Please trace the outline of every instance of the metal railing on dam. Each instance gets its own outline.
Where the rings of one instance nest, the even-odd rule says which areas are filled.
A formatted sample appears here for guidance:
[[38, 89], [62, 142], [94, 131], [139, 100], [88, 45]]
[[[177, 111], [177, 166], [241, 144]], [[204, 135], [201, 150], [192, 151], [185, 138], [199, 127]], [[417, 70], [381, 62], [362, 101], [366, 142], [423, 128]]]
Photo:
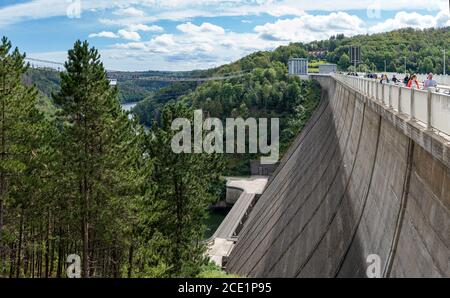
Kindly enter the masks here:
[[277, 170], [247, 219], [226, 264], [226, 271], [249, 277], [367, 277], [368, 269], [371, 277], [450, 277], [450, 142], [439, 131], [448, 131], [442, 109], [448, 98], [432, 94], [428, 101], [429, 93], [384, 86], [378, 82], [343, 76], [310, 75], [322, 85], [322, 99], [319, 107], [284, 156]]
[[379, 102], [398, 113], [406, 114], [412, 120], [420, 121], [428, 130], [435, 130], [444, 134], [450, 137], [450, 95], [445, 94], [432, 91], [432, 89], [426, 90], [415, 89], [387, 83], [381, 83], [376, 80], [338, 74], [332, 74], [335, 79], [347, 84], [362, 94]]
[[[438, 74], [434, 74], [433, 76], [433, 80], [435, 80], [439, 85], [450, 86], [450, 76], [448, 75]], [[402, 80], [406, 75], [405, 73], [391, 72], [376, 72], [378, 73], [387, 75], [391, 79], [394, 75], [397, 79]], [[427, 80], [429, 74], [416, 74], [418, 81], [421, 82]], [[367, 73], [358, 72], [357, 74], [360, 76], [365, 76], [366, 74]]]

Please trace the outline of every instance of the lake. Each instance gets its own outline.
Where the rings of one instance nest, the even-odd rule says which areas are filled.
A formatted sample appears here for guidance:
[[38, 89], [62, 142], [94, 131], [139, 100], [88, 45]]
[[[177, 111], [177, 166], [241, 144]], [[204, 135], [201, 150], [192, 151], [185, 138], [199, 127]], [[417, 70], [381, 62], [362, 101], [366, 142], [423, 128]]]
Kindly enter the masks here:
[[232, 208], [218, 208], [214, 209], [210, 209], [208, 213], [208, 216], [205, 222], [205, 224], [207, 228], [205, 232], [205, 239], [208, 239], [213, 236], [213, 235], [216, 231], [227, 215], [231, 209]]
[[124, 110], [128, 112], [132, 110], [137, 104], [138, 103], [125, 103], [127, 104], [122, 104], [123, 111]]

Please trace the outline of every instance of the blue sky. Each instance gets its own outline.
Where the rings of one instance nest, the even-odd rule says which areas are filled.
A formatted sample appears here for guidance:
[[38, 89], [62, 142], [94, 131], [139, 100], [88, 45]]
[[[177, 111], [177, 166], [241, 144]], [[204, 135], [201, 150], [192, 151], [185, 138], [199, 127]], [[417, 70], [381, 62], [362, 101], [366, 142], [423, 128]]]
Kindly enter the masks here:
[[260, 50], [268, 50], [293, 42], [306, 42], [328, 38], [332, 35], [342, 33], [348, 36], [359, 34], [384, 32], [406, 27], [422, 28], [450, 26], [449, 0], [315, 0], [113, 0], [0, 0], [0, 35], [5, 35], [29, 57], [64, 62], [67, 51], [77, 39], [87, 40], [101, 52], [105, 65], [111, 70], [185, 70], [209, 68], [234, 61], [247, 54]]

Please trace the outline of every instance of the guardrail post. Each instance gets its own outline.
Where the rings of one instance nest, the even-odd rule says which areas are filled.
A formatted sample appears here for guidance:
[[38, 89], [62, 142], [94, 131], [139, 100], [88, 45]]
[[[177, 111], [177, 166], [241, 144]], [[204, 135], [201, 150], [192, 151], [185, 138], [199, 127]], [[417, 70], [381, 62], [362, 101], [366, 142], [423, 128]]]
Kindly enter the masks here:
[[410, 119], [413, 120], [415, 119], [415, 101], [414, 103], [415, 99], [415, 88], [411, 88], [411, 95], [410, 100], [411, 108], [410, 106], [411, 112]]
[[398, 108], [397, 106], [398, 113], [401, 113], [401, 100], [402, 90], [402, 86], [399, 86], [398, 99]]
[[376, 82], [376, 80], [374, 86], [375, 84], [375, 100], [378, 101], [379, 101], [378, 96], [378, 86]]
[[384, 91], [385, 89], [385, 85], [386, 84], [382, 83], [382, 88], [381, 92], [382, 90], [381, 94], [382, 93], [381, 98], [381, 102], [384, 106], [385, 104], [385, 100], [384, 95], [385, 95]]
[[371, 83], [371, 97], [374, 98], [375, 98], [376, 90], [373, 90], [377, 87], [376, 86], [372, 80]]
[[427, 117], [426, 121], [427, 126], [427, 130], [432, 130], [432, 92], [429, 88], [428, 90], [427, 97]]
[[389, 91], [388, 102], [388, 106], [391, 110], [392, 106], [393, 108], [392, 103], [392, 84], [389, 84], [389, 89], [388, 93]]

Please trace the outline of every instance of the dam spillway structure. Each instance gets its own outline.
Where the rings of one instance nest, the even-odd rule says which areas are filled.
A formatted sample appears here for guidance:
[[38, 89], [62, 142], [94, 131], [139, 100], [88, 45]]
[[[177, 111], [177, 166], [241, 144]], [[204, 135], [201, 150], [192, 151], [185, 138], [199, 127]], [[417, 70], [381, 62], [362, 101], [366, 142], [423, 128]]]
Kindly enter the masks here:
[[285, 155], [263, 194], [254, 207], [238, 236], [237, 241], [225, 265], [226, 271], [247, 277], [366, 277], [370, 255], [379, 257], [380, 277], [450, 277], [450, 141], [444, 132], [450, 132], [450, 96], [382, 84], [376, 81], [334, 74], [310, 76], [322, 85], [322, 99], [319, 108]]

